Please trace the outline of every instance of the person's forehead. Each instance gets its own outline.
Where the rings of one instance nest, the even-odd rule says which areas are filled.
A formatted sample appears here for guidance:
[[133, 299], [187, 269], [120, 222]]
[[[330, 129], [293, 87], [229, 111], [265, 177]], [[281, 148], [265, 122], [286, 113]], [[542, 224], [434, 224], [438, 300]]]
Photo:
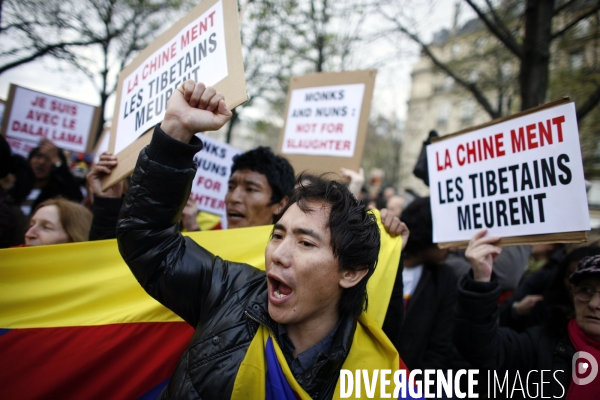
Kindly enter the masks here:
[[32, 155], [32, 159], [34, 158], [46, 160], [47, 159], [49, 159], [49, 157], [43, 153], [39, 151]]
[[325, 233], [329, 234], [329, 219], [331, 208], [323, 202], [312, 201], [303, 203], [303, 208], [299, 207], [298, 203], [293, 203], [286, 211], [283, 215], [280, 221], [289, 224], [302, 225], [306, 225], [308, 224], [318, 228]]
[[250, 184], [257, 184], [266, 187], [270, 188], [268, 180], [265, 174], [260, 173], [260, 172], [248, 169], [244, 169], [240, 170], [233, 172], [229, 180], [236, 183], [241, 184], [245, 183]]
[[55, 205], [47, 205], [38, 209], [32, 218], [40, 221], [44, 220], [52, 222], [56, 222], [59, 218], [59, 208]]
[[600, 271], [599, 271], [598, 275], [591, 275], [586, 277], [582, 279], [578, 285], [579, 286], [591, 286], [600, 287]]

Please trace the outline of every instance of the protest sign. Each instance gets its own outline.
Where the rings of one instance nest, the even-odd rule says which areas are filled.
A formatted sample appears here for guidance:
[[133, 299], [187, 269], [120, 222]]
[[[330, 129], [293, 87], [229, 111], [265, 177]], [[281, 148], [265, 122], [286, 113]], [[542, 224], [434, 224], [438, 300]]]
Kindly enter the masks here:
[[224, 200], [228, 190], [228, 181], [231, 174], [231, 168], [233, 161], [233, 157], [241, 153], [241, 151], [227, 144], [221, 142], [209, 136], [201, 134], [197, 134], [204, 144], [204, 148], [194, 156], [194, 161], [198, 167], [197, 172], [192, 185], [191, 194], [199, 210], [221, 216], [221, 223], [223, 228], [226, 229], [226, 213]]
[[247, 100], [237, 9], [237, 2], [233, 0], [207, 0], [200, 3], [188, 14], [155, 40], [152, 44], [141, 52], [132, 63], [121, 71], [118, 82], [117, 97], [111, 132], [109, 149], [117, 156], [119, 163], [113, 172], [103, 183], [103, 187], [109, 187], [132, 172], [141, 149], [150, 142], [151, 132], [156, 124], [162, 121], [168, 100], [173, 92], [185, 81], [189, 79], [211, 86], [224, 95], [227, 106], [232, 109]]
[[[28, 157], [30, 151], [36, 147], [36, 143], [7, 137], [5, 138], [11, 149], [12, 154], [16, 154], [26, 158]], [[2, 120], [3, 122], [4, 113], [6, 109], [6, 102], [0, 99], [0, 128], [3, 124]], [[5, 135], [3, 130], [0, 134]]]
[[583, 241], [590, 226], [575, 108], [575, 104], [566, 99], [471, 129], [466, 132], [442, 138], [427, 147], [433, 222], [433, 241], [443, 247], [464, 246], [477, 231], [487, 228], [490, 235], [503, 237], [501, 244], [520, 244]]
[[16, 139], [8, 137], [7, 136], [6, 140], [10, 147], [12, 152], [12, 154], [16, 154], [21, 156], [28, 159], [29, 154], [33, 149], [37, 147], [37, 144], [33, 142]]
[[278, 151], [289, 160], [297, 173], [306, 170], [316, 173], [332, 171], [338, 173], [341, 167], [359, 171], [365, 142], [376, 70], [365, 70], [334, 73], [319, 73], [291, 78], [285, 114], [286, 120], [279, 142]]
[[11, 84], [3, 124], [3, 132], [8, 137], [29, 142], [38, 143], [42, 138], [46, 138], [53, 142], [58, 148], [78, 152], [88, 152], [91, 146], [90, 136], [96, 132], [100, 119], [100, 108], [39, 92]]

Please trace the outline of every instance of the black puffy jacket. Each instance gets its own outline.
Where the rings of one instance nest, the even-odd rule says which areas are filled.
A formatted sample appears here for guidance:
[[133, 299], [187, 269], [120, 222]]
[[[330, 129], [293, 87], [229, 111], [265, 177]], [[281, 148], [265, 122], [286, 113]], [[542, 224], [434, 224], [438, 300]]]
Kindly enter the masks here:
[[[189, 238], [180, 235], [178, 222], [187, 199], [196, 170], [193, 155], [203, 147], [196, 137], [188, 145], [171, 138], [157, 126], [150, 144], [140, 154], [121, 213], [117, 229], [117, 238], [121, 254], [139, 282], [149, 294], [197, 329], [162, 395], [163, 398], [208, 399], [230, 399], [236, 375], [250, 343], [261, 323], [276, 333], [276, 324], [269, 316], [267, 308], [267, 284], [264, 272], [248, 265], [229, 262], [213, 255]], [[336, 335], [328, 358], [318, 360], [314, 367], [295, 379], [314, 398], [332, 398], [341, 368], [350, 348], [356, 324], [354, 319], [348, 318], [343, 321]]]

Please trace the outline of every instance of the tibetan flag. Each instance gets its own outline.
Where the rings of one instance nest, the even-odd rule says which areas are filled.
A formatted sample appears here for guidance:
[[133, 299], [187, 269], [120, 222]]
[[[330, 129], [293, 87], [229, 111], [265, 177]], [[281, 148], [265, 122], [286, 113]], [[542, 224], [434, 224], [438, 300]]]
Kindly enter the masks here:
[[[168, 380], [195, 330], [144, 292], [133, 276], [119, 254], [115, 239], [102, 241], [0, 250], [0, 399], [32, 399], [49, 398], [72, 399], [155, 399]], [[213, 253], [231, 261], [242, 262], [264, 269], [264, 251], [272, 226], [192, 233], [190, 237]], [[400, 253], [400, 238], [391, 238], [383, 231], [379, 263], [369, 283], [369, 315], [382, 326], [398, 266]]]

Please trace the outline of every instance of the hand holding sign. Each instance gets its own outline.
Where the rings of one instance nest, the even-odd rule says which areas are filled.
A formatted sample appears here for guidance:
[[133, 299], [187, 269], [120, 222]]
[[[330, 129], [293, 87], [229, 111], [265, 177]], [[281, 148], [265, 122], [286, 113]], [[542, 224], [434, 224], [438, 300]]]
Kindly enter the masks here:
[[484, 237], [487, 232], [487, 228], [476, 233], [469, 242], [465, 255], [471, 264], [475, 280], [482, 282], [489, 282], [491, 278], [493, 262], [494, 258], [501, 253], [502, 249], [494, 244], [500, 240], [500, 238], [494, 236]]
[[197, 83], [192, 80], [186, 80], [173, 94], [168, 102], [164, 120], [161, 124], [161, 128], [170, 136], [182, 142], [189, 143], [192, 137], [195, 133], [220, 129], [231, 117], [232, 113], [226, 106], [223, 95], [219, 93], [212, 87], [207, 87], [202, 83]]
[[111, 198], [118, 198], [122, 197], [124, 184], [123, 181], [119, 181], [109, 188], [105, 190], [102, 190], [102, 179], [111, 173], [118, 163], [116, 156], [115, 156], [108, 152], [103, 152], [100, 156], [99, 160], [92, 168], [86, 177], [88, 183], [91, 191], [97, 196]]

